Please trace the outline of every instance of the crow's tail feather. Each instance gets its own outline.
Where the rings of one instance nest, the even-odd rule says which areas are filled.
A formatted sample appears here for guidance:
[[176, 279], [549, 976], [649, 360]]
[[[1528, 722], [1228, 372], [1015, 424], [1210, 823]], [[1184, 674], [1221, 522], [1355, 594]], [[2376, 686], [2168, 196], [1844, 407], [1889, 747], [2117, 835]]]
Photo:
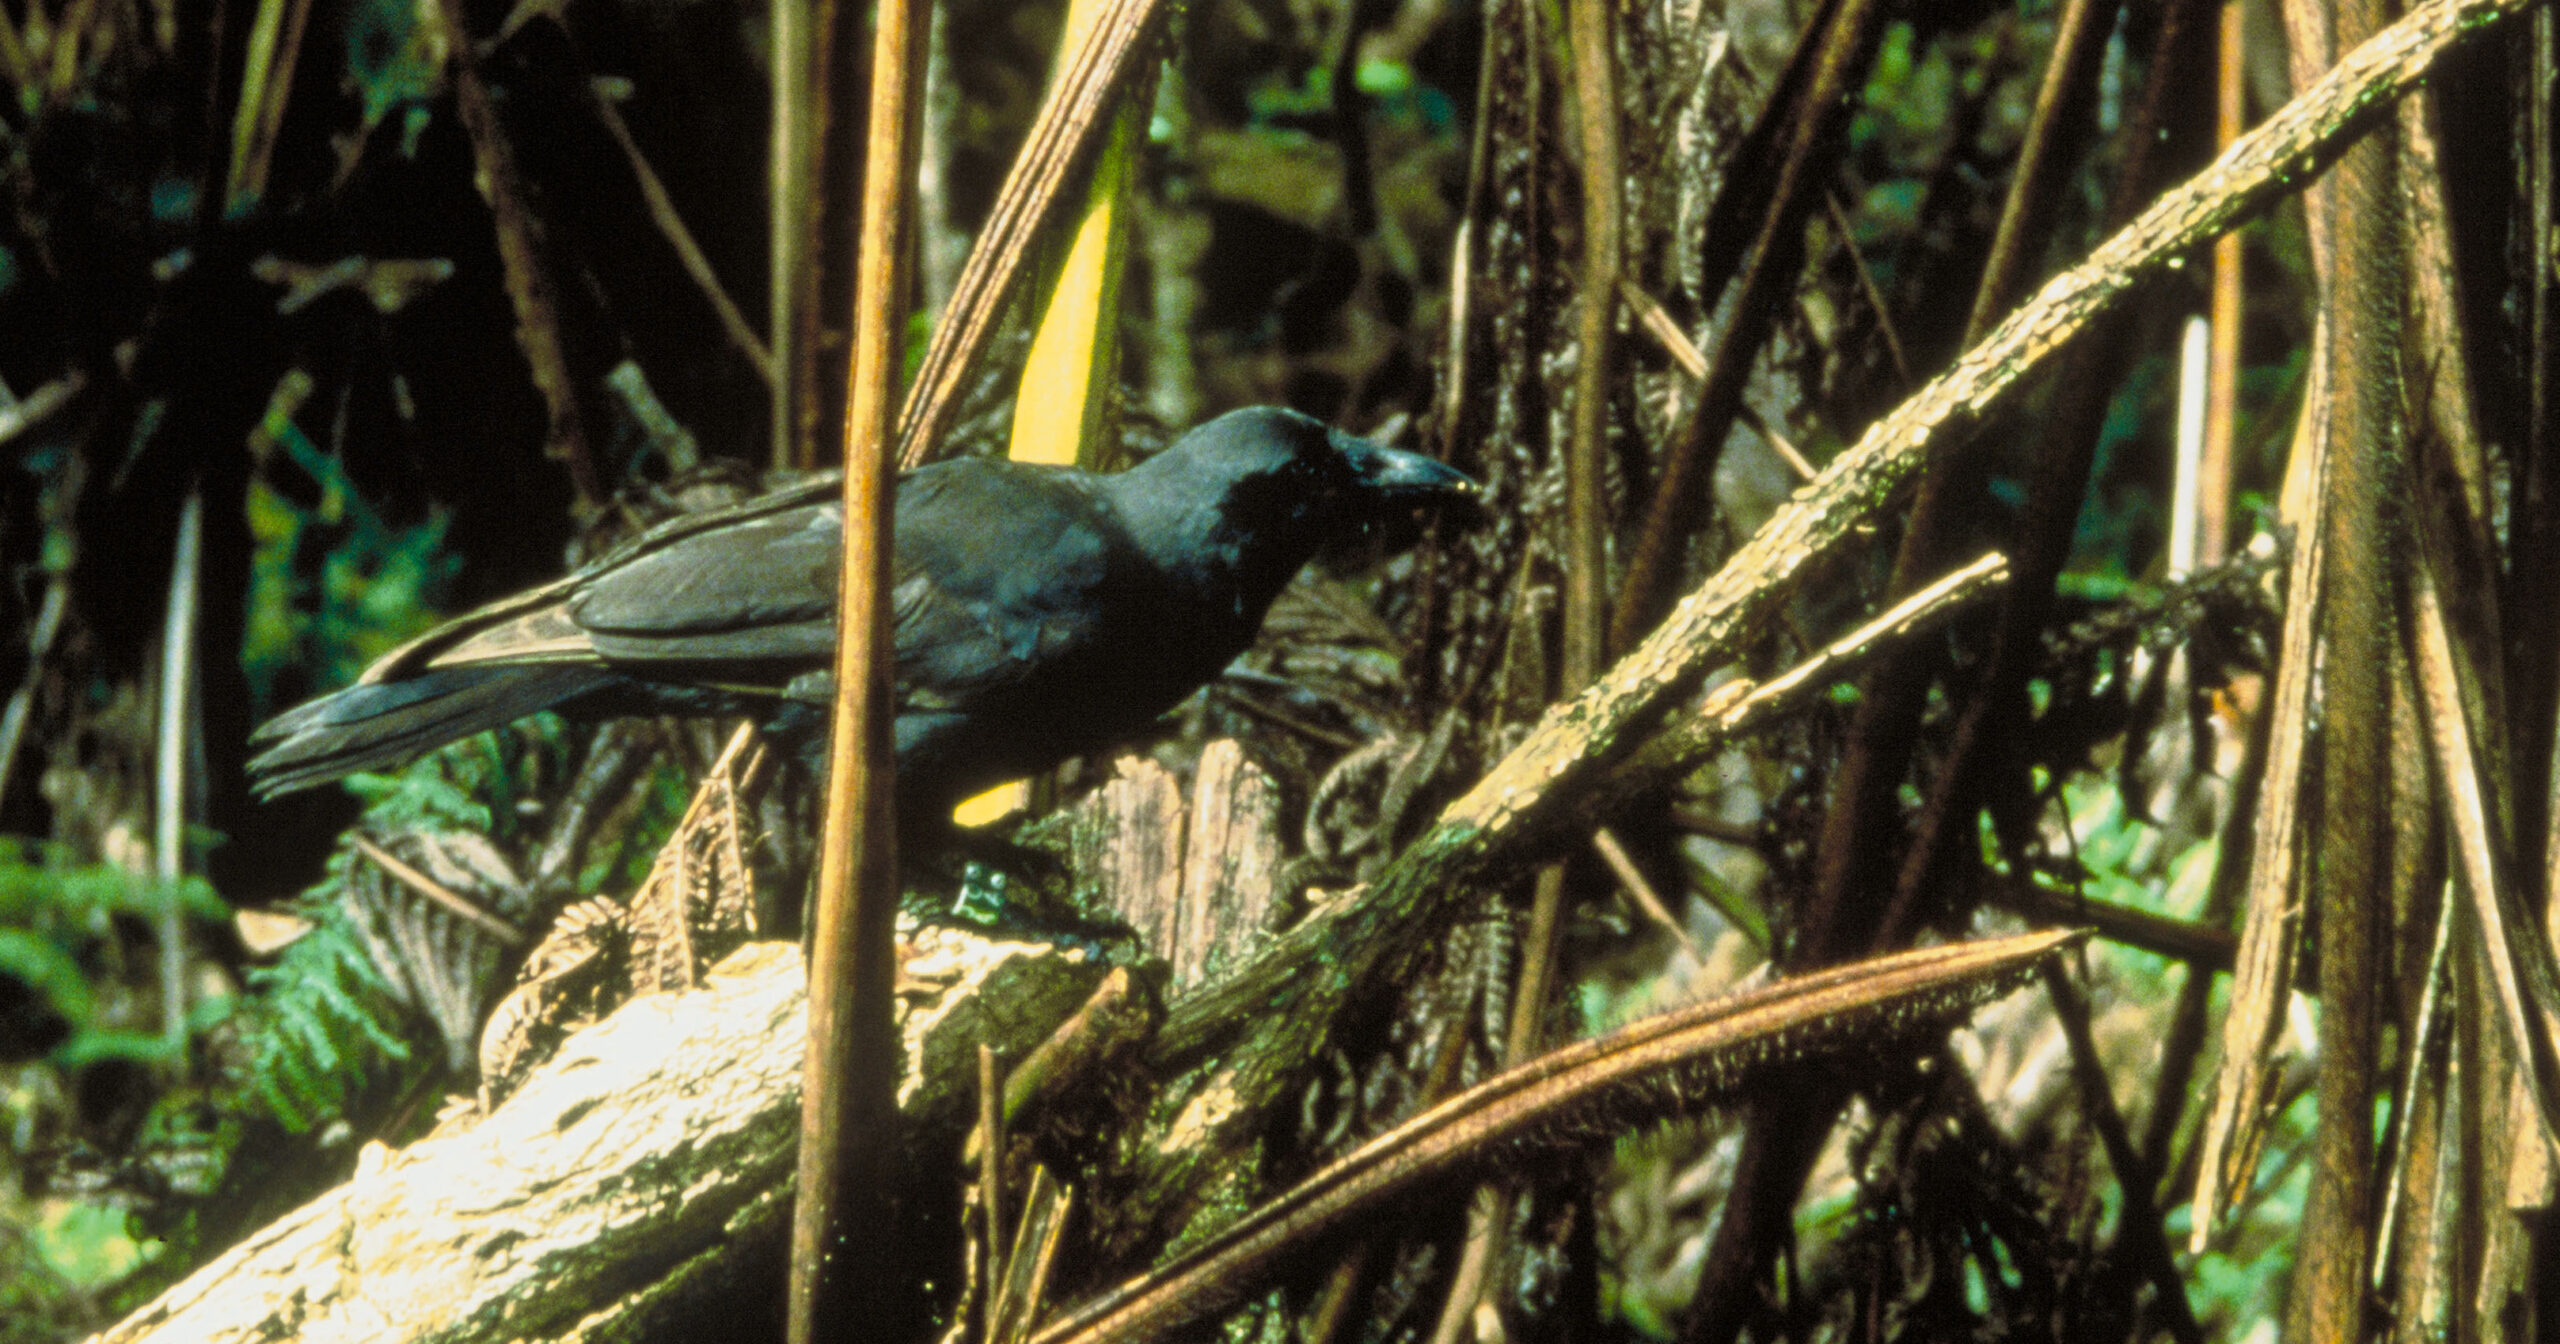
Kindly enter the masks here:
[[355, 685], [287, 711], [259, 729], [253, 740], [270, 745], [248, 765], [254, 790], [263, 799], [314, 786], [360, 771], [393, 768], [433, 749], [610, 686], [620, 679], [611, 673], [587, 666], [515, 666], [437, 668], [393, 682]]

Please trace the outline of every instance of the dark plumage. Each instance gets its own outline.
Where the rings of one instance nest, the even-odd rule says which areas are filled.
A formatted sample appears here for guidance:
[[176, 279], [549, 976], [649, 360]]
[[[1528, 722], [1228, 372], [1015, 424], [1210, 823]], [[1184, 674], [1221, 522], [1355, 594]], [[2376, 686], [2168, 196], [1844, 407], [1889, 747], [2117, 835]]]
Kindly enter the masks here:
[[[1249, 644], [1277, 593], [1318, 550], [1425, 505], [1475, 497], [1474, 482], [1438, 462], [1342, 434], [1294, 411], [1254, 407], [1211, 420], [1128, 472], [1106, 475], [974, 458], [906, 473], [897, 484], [894, 606], [898, 791], [902, 815], [936, 818], [973, 792], [1132, 736], [1221, 670]], [[834, 484], [818, 480], [729, 509], [675, 520], [571, 575], [456, 619], [378, 660], [355, 685], [282, 714], [257, 732], [266, 749], [249, 768], [266, 797], [404, 761], [433, 748], [547, 708], [586, 718], [635, 713], [750, 715], [809, 749], [820, 736], [829, 698], [841, 513]]]

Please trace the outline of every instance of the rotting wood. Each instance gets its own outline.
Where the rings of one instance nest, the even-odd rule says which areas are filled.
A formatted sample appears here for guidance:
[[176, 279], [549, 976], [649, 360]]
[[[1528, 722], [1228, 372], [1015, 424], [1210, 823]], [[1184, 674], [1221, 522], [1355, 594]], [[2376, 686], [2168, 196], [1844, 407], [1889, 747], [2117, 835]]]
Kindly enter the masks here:
[[1220, 739], [1202, 750], [1188, 800], [1171, 772], [1144, 757], [1124, 756], [1115, 764], [1115, 776], [1079, 805], [1069, 839], [1077, 873], [1108, 900], [1114, 912], [1169, 964], [1175, 990], [1195, 987], [1264, 930], [1277, 899], [1281, 857], [1279, 786], [1232, 740]]
[[[769, 1231], [790, 1185], [805, 1014], [801, 954], [791, 943], [753, 942], [717, 965], [698, 990], [643, 996], [568, 1042], [487, 1118], [397, 1150], [368, 1146], [352, 1180], [261, 1230], [101, 1335], [93, 1344], [213, 1344], [291, 1338], [312, 1343], [630, 1338], [671, 1275], [655, 1271], [634, 1285], [633, 1266], [652, 1263], [701, 1274], [750, 1243], [774, 1253], [779, 1239], [744, 1236], [760, 1219]], [[1035, 1046], [1088, 997], [1104, 969], [1082, 953], [1045, 944], [989, 941], [946, 928], [911, 930], [900, 1016], [905, 1065], [898, 1103], [913, 1143], [951, 1154], [971, 1103], [977, 1045], [983, 1040], [1012, 1057]], [[930, 1159], [909, 1164], [920, 1181], [949, 1178]]]
[[1159, 953], [1171, 946], [1178, 932], [1185, 807], [1178, 782], [1168, 770], [1146, 757], [1123, 756], [1114, 765], [1114, 776], [1077, 805], [1070, 829], [1070, 851], [1076, 872], [1106, 896], [1117, 915]]
[[1201, 755], [1186, 825], [1180, 887], [1178, 936], [1164, 951], [1173, 966], [1172, 984], [1179, 989], [1203, 982], [1220, 962], [1249, 945], [1266, 927], [1276, 901], [1281, 859], [1279, 786], [1230, 739], [1211, 743]]

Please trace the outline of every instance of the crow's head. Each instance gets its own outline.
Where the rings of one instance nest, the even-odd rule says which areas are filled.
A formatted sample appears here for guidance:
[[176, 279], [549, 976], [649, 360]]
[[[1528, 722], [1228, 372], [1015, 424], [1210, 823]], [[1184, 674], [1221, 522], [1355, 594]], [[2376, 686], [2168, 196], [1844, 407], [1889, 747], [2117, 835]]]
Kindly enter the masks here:
[[1280, 407], [1252, 407], [1228, 413], [1196, 428], [1125, 477], [1125, 497], [1161, 526], [1189, 534], [1188, 543], [1238, 548], [1282, 569], [1281, 581], [1320, 550], [1380, 525], [1410, 518], [1419, 507], [1476, 504], [1480, 489], [1471, 478], [1427, 456], [1389, 448], [1336, 430], [1311, 417]]

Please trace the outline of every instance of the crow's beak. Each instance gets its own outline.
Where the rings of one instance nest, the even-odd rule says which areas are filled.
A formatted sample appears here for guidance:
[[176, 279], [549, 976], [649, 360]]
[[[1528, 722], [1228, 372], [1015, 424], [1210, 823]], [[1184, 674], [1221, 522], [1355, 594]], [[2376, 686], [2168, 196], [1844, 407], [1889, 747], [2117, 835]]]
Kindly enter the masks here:
[[1415, 453], [1394, 449], [1338, 432], [1334, 436], [1335, 445], [1353, 465], [1357, 478], [1386, 502], [1413, 505], [1455, 503], [1481, 506], [1482, 489], [1475, 480], [1435, 459]]

